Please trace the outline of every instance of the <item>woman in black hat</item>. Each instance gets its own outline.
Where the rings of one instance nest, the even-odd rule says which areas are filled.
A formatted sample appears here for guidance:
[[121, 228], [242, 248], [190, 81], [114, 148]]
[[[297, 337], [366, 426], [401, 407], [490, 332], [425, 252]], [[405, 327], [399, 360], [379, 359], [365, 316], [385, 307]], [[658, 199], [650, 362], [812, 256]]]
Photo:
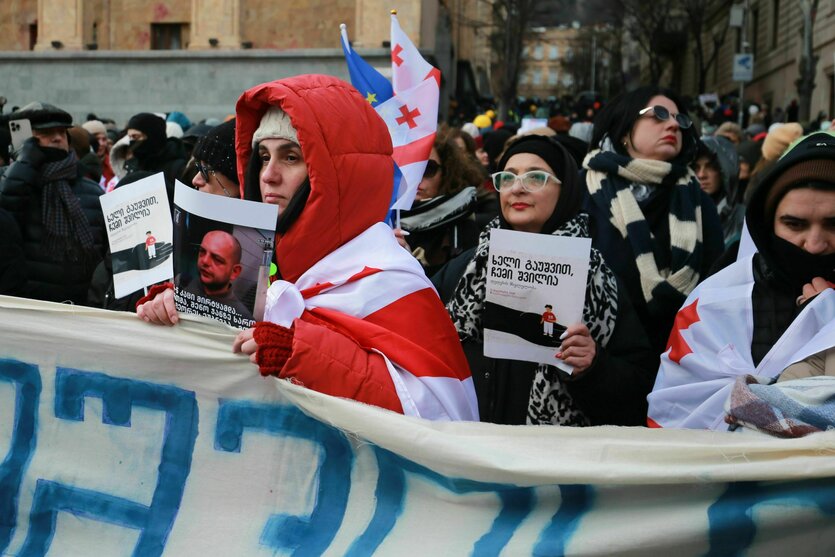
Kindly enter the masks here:
[[481, 233], [478, 246], [450, 262], [433, 280], [447, 305], [470, 363], [482, 421], [509, 424], [605, 425], [643, 425], [646, 414], [646, 397], [654, 378], [655, 359], [626, 293], [597, 250], [592, 249], [582, 322], [567, 327], [558, 356], [575, 370], [570, 376], [549, 365], [484, 357], [483, 350], [487, 262], [490, 232], [494, 228], [563, 236], [589, 237], [588, 216], [580, 212], [583, 194], [575, 162], [567, 150], [554, 140], [540, 136], [523, 136], [508, 147], [498, 163], [493, 182], [499, 192], [501, 213]]

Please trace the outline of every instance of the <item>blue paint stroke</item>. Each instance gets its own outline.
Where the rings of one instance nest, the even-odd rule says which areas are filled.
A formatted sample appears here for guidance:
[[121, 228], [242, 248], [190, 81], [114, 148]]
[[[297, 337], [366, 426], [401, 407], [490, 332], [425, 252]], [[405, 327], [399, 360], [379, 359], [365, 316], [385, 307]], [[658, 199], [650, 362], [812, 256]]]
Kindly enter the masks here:
[[757, 505], [769, 503], [816, 508], [825, 515], [835, 516], [835, 478], [827, 478], [796, 482], [738, 482], [729, 484], [726, 490], [708, 510], [710, 548], [707, 556], [727, 556], [740, 555], [752, 545], [757, 532], [757, 526], [753, 518], [754, 509]]
[[351, 484], [351, 472], [354, 460], [354, 456], [347, 438], [338, 430], [308, 417], [295, 407], [284, 405], [266, 404], [220, 399], [215, 437], [215, 449], [229, 452], [240, 452], [244, 430], [252, 430], [302, 439], [318, 444], [322, 452], [318, 471], [319, 479], [317, 493], [313, 510], [307, 518], [278, 513], [269, 518], [260, 538], [260, 544], [278, 550], [292, 550], [293, 556], [319, 556], [328, 548], [340, 527], [346, 511]]
[[379, 470], [377, 489], [375, 493], [377, 501], [375, 512], [366, 530], [354, 542], [345, 555], [355, 557], [374, 554], [393, 529], [404, 508], [406, 486], [405, 475], [408, 471], [456, 494], [495, 492], [502, 502], [501, 510], [488, 531], [474, 545], [473, 554], [481, 556], [499, 555], [517, 529], [535, 506], [535, 495], [533, 489], [504, 484], [489, 483], [463, 479], [449, 478], [379, 447], [374, 448]]
[[0, 555], [7, 548], [11, 541], [17, 523], [18, 501], [22, 479], [37, 445], [37, 414], [42, 386], [38, 366], [13, 360], [0, 360], [0, 381], [9, 382], [15, 387], [14, 425], [12, 430], [10, 448], [0, 467]]
[[45, 555], [54, 536], [57, 513], [63, 511], [139, 530], [140, 534], [132, 555], [146, 557], [161, 555], [177, 515], [191, 466], [193, 450], [198, 431], [198, 408], [194, 393], [172, 386], [161, 385], [67, 368], [58, 368], [56, 375], [55, 414], [58, 419], [84, 421], [84, 402], [86, 397], [101, 397], [103, 410], [102, 423], [129, 428], [132, 407], [136, 406], [166, 412], [165, 423], [157, 483], [149, 507], [106, 494], [41, 480], [37, 482], [30, 518], [30, 528], [20, 553], [21, 557]]
[[560, 485], [561, 501], [560, 507], [548, 526], [543, 531], [533, 550], [533, 555], [537, 557], [548, 557], [565, 556], [567, 544], [575, 532], [583, 516], [591, 510], [594, 500], [594, 491], [591, 485]]

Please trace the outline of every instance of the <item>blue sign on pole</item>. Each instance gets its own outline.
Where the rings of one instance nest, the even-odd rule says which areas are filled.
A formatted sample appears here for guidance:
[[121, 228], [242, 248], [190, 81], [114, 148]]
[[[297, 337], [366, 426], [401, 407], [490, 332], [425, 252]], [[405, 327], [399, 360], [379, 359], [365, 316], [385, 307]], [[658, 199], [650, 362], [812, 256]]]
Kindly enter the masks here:
[[738, 81], [747, 82], [752, 80], [753, 76], [754, 58], [753, 54], [737, 54], [734, 56], [733, 71], [733, 80]]

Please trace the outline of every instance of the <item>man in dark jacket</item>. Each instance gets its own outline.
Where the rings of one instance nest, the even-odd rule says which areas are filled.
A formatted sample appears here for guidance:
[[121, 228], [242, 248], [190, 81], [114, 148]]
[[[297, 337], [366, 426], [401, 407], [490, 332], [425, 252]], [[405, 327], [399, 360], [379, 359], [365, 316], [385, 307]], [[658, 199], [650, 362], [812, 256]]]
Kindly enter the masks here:
[[166, 138], [166, 123], [164, 119], [152, 113], [139, 113], [130, 118], [127, 127], [127, 135], [130, 140], [130, 150], [132, 157], [126, 163], [127, 176], [136, 173], [142, 173], [145, 177], [162, 171], [165, 177], [169, 200], [173, 202], [174, 180], [180, 177], [187, 163], [187, 157], [184, 146], [178, 138]]
[[26, 140], [17, 152], [16, 158], [0, 180], [0, 207], [12, 214], [20, 230], [27, 271], [26, 295], [37, 299], [84, 304], [93, 269], [103, 256], [106, 235], [104, 222], [98, 199], [102, 192], [96, 183], [81, 176], [76, 153], [70, 149], [67, 131], [73, 124], [70, 114], [50, 104], [34, 102], [9, 115], [10, 121], [28, 119], [31, 124], [33, 137]]

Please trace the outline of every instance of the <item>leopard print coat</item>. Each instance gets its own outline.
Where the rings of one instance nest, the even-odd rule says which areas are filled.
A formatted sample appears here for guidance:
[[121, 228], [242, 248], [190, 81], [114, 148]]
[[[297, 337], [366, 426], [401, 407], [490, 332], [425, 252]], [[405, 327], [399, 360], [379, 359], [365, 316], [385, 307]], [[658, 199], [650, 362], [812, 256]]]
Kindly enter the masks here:
[[[499, 226], [498, 216], [481, 233], [474, 257], [467, 266], [447, 307], [462, 342], [466, 341], [483, 342], [483, 316], [486, 293], [486, 277], [490, 230]], [[552, 366], [542, 364], [537, 367], [528, 403], [527, 424], [551, 424], [581, 426], [589, 425], [589, 420], [575, 404], [561, 377], [562, 372]], [[617, 317], [617, 284], [614, 274], [606, 265], [598, 251], [592, 247], [583, 317], [583, 321], [589, 329], [591, 336], [600, 347], [606, 346], [614, 330]], [[572, 237], [589, 237], [589, 220], [587, 214], [581, 213], [553, 232], [554, 235]]]

